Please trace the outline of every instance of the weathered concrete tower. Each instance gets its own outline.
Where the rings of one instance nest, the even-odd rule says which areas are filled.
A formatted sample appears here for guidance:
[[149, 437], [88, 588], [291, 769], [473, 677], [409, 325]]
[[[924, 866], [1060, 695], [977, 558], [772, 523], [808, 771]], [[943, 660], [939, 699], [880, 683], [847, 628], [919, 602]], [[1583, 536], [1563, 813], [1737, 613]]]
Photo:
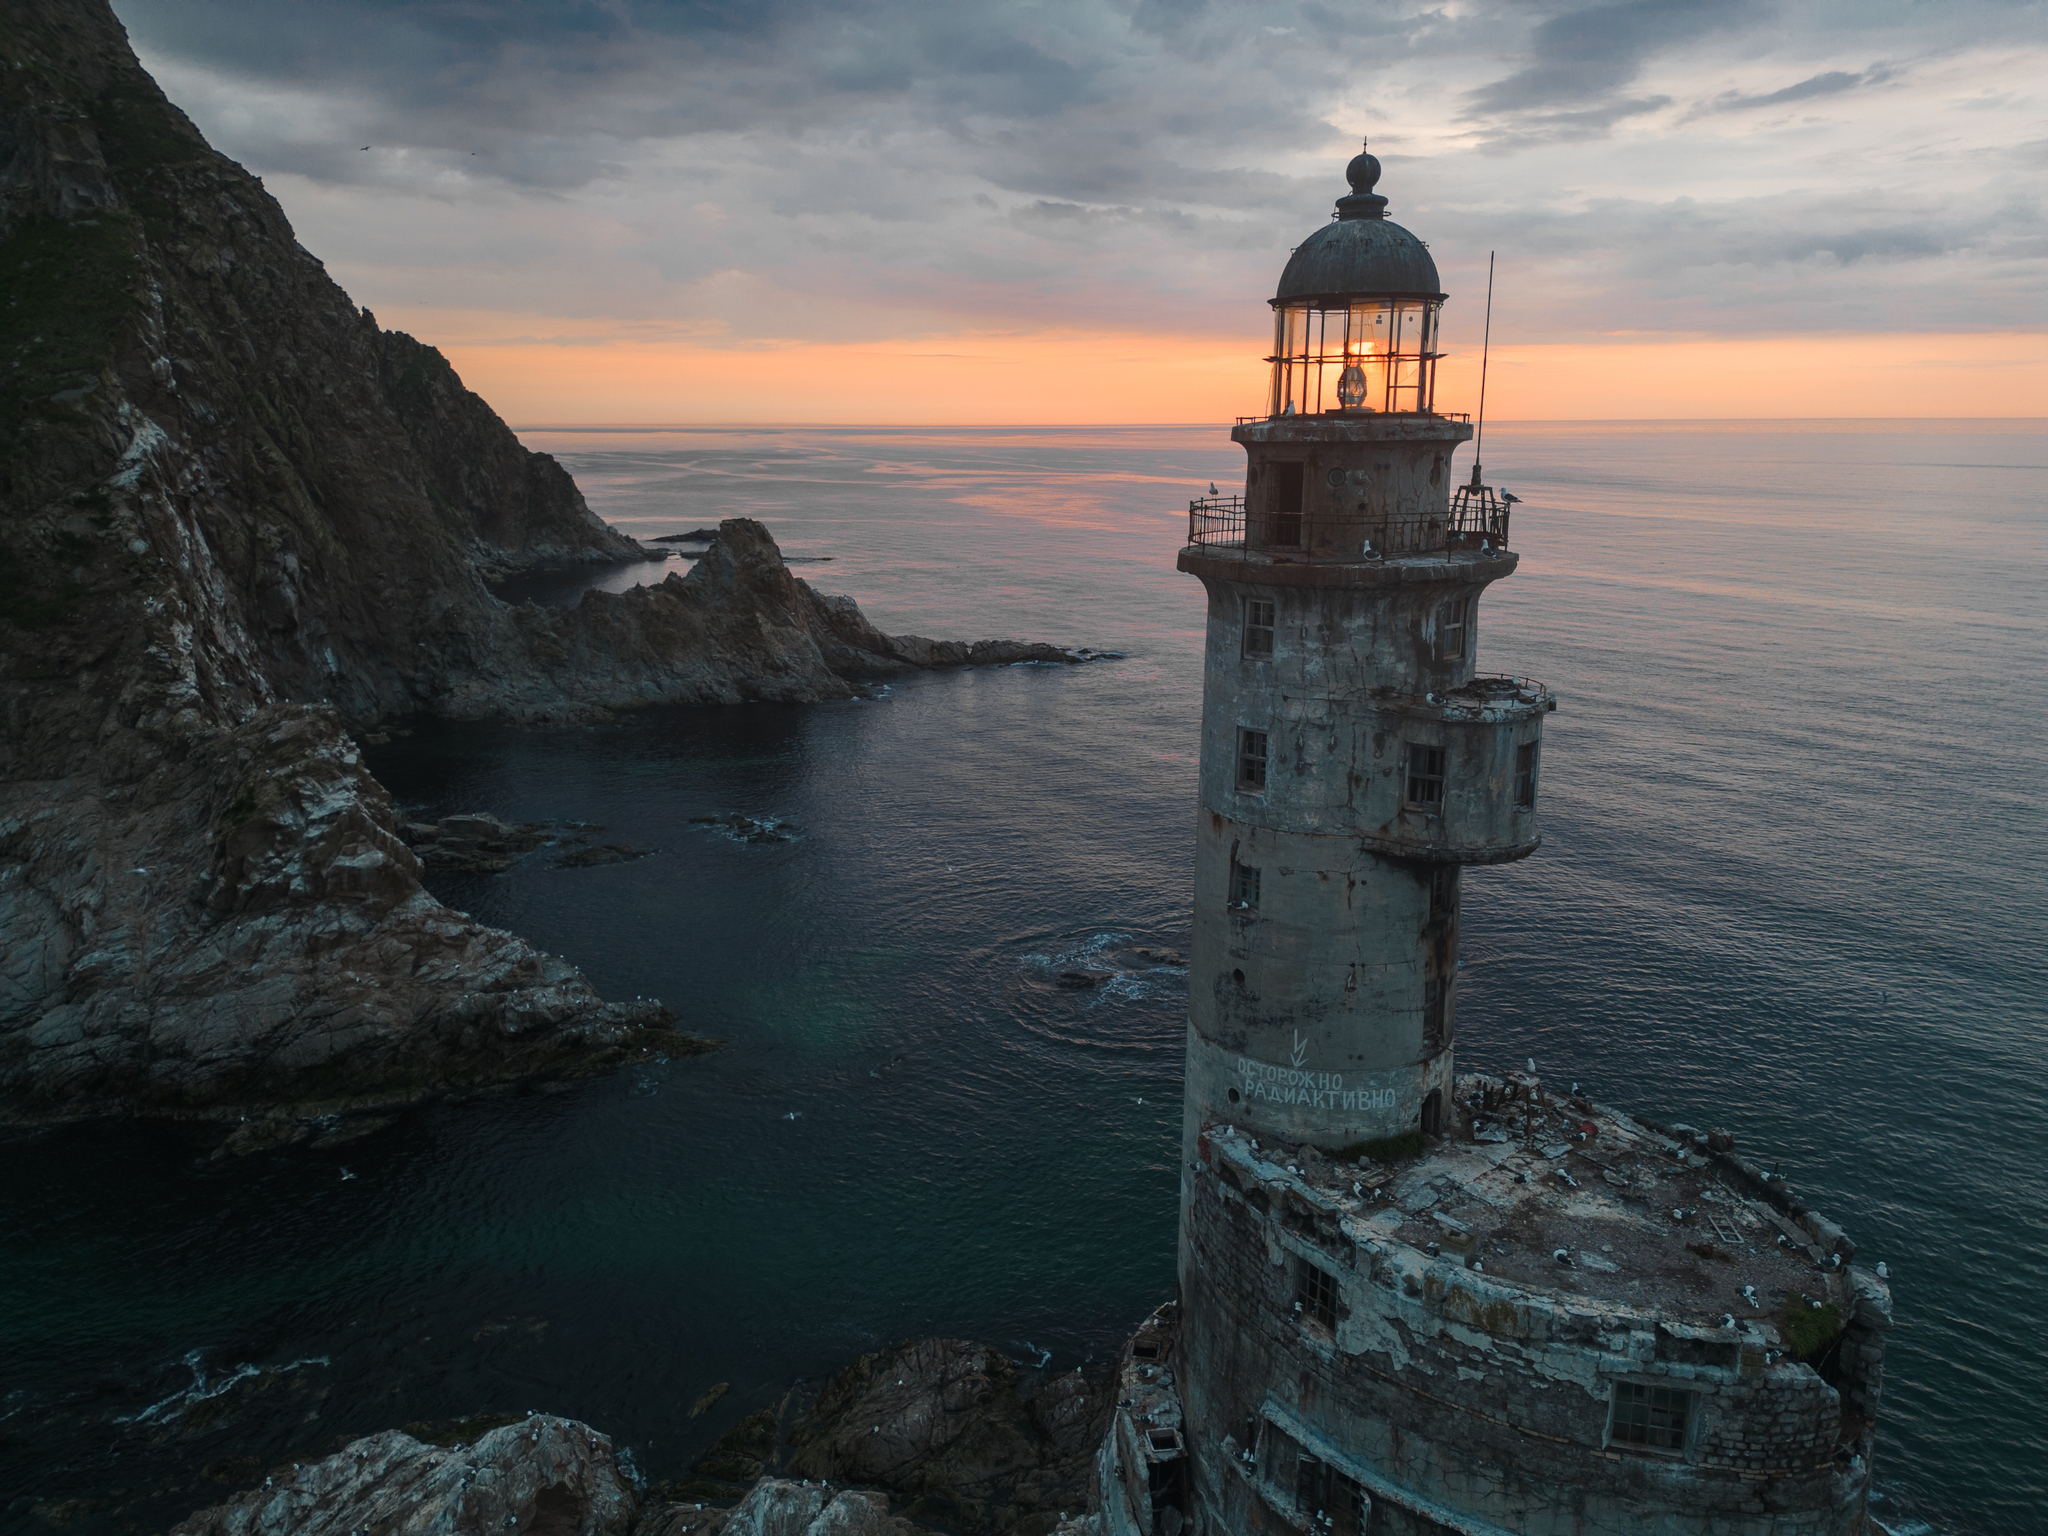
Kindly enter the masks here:
[[1278, 284], [1268, 415], [1233, 429], [1248, 458], [1244, 497], [1195, 503], [1179, 568], [1202, 579], [1209, 596], [1186, 1111], [1189, 1138], [1210, 1121], [1334, 1148], [1438, 1128], [1452, 1088], [1460, 874], [1465, 866], [1523, 858], [1537, 847], [1535, 798], [1542, 717], [1553, 703], [1538, 684], [1474, 676], [1479, 595], [1516, 568], [1502, 503], [1462, 493], [1454, 516], [1452, 453], [1473, 435], [1467, 420], [1433, 412], [1440, 280], [1427, 248], [1386, 216], [1376, 158], [1361, 153], [1347, 169], [1354, 191], [1294, 253]]
[[1186, 1081], [1178, 1301], [1161, 1308], [1126, 1348], [1090, 1526], [1102, 1536], [1321, 1536], [1850, 1536], [1863, 1531], [1890, 1295], [1841, 1230], [1733, 1150], [1733, 1137], [1652, 1122], [1546, 1089], [1535, 1073], [1453, 1077], [1461, 875], [1535, 852], [1540, 728], [1555, 702], [1540, 683], [1475, 674], [1479, 596], [1518, 563], [1507, 547], [1509, 502], [1472, 477], [1453, 491], [1452, 454], [1472, 428], [1432, 407], [1440, 283], [1423, 243], [1385, 218], [1376, 159], [1360, 154], [1335, 219], [1298, 246], [1279, 281], [1268, 413], [1234, 428], [1248, 455], [1245, 495], [1194, 502], [1179, 568], [1203, 580], [1209, 599]]

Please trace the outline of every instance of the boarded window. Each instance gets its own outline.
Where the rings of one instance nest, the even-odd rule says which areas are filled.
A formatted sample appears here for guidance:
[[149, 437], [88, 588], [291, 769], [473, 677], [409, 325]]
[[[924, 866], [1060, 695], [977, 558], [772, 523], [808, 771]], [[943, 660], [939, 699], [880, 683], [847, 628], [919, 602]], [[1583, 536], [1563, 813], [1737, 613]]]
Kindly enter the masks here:
[[1272, 656], [1274, 649], [1275, 621], [1275, 602], [1268, 599], [1246, 599], [1244, 608], [1243, 655], [1250, 658], [1267, 658]]
[[1241, 910], [1251, 910], [1259, 907], [1261, 872], [1259, 868], [1242, 865], [1235, 865], [1231, 884], [1230, 907]]
[[1407, 746], [1406, 802], [1409, 806], [1434, 812], [1441, 808], [1444, 790], [1444, 749], [1411, 742]]
[[1437, 625], [1438, 655], [1439, 659], [1462, 659], [1466, 652], [1468, 598], [1461, 596], [1446, 602], [1439, 612]]
[[1694, 1394], [1688, 1391], [1619, 1381], [1614, 1385], [1609, 1443], [1666, 1452], [1682, 1452], [1694, 1402]]
[[1296, 1303], [1303, 1321], [1314, 1323], [1326, 1329], [1334, 1329], [1336, 1318], [1336, 1283], [1332, 1276], [1315, 1264], [1301, 1260], [1297, 1271]]
[[1535, 803], [1539, 745], [1536, 741], [1518, 745], [1516, 756], [1515, 803], [1520, 808], [1533, 809]]
[[1268, 737], [1265, 731], [1242, 728], [1238, 732], [1237, 789], [1249, 792], [1262, 792], [1266, 785], [1268, 756]]

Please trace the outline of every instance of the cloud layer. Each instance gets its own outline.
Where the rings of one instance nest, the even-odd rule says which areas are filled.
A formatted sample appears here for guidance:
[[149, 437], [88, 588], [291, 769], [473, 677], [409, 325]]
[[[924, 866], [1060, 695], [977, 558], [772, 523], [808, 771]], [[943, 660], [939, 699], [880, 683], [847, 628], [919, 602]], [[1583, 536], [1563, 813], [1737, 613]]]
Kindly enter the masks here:
[[269, 179], [306, 240], [372, 308], [485, 315], [506, 337], [627, 334], [729, 347], [1055, 328], [1260, 335], [1266, 298], [1291, 246], [1326, 217], [1359, 134], [1371, 133], [1395, 216], [1433, 244], [1461, 327], [1475, 321], [1487, 249], [1502, 253], [1500, 337], [1549, 344], [1617, 331], [1698, 334], [1994, 330], [2036, 325], [2047, 308], [2042, 172], [2048, 153], [2048, 33], [2040, 3], [1779, 0], [1450, 0], [1436, 5], [1295, 0], [1069, 0], [961, 5], [954, 0], [505, 0], [115, 0], [145, 62], [217, 145]]

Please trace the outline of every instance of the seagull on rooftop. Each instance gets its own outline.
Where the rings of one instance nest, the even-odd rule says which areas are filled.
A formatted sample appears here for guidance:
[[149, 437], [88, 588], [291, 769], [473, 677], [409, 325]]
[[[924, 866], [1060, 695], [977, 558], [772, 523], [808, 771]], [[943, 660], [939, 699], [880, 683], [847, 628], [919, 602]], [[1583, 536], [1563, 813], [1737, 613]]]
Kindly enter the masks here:
[[1537, 1064], [1532, 1056], [1527, 1059], [1527, 1069], [1530, 1074], [1535, 1074], [1537, 1070]]

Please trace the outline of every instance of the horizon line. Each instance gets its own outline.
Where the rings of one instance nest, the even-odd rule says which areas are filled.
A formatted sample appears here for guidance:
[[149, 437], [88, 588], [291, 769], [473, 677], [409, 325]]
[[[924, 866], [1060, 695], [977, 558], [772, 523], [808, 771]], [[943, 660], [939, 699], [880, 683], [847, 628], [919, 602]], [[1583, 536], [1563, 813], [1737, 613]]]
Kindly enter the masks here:
[[[599, 431], [628, 432], [756, 428], [824, 430], [884, 429], [1133, 430], [1148, 428], [1209, 428], [1236, 425], [1234, 418], [1227, 420], [1136, 422], [938, 422], [924, 421], [872, 422], [767, 420], [611, 422], [535, 422], [506, 424], [514, 431]], [[1807, 417], [1684, 417], [1495, 418], [1495, 426], [1554, 426], [1735, 424], [1945, 423], [1957, 422], [2039, 423], [2048, 428], [2048, 415], [1991, 416], [1974, 414], [1949, 416], [1932, 415]]]

